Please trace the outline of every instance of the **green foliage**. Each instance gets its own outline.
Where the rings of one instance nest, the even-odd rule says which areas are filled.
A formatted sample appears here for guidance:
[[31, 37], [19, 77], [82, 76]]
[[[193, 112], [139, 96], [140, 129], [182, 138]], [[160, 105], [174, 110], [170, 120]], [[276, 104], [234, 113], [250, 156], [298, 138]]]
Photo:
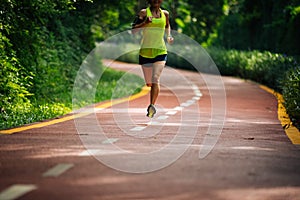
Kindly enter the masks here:
[[[138, 12], [137, 8], [146, 6], [142, 1], [120, 0], [103, 0], [99, 1], [85, 0], [32, 0], [28, 1], [10, 0], [2, 0], [0, 11], [0, 70], [0, 104], [1, 112], [0, 123], [2, 128], [30, 122], [63, 114], [69, 111], [71, 103], [73, 83], [77, 72], [82, 61], [93, 48], [96, 41], [102, 41], [114, 34], [129, 29], [134, 16]], [[278, 90], [282, 90], [290, 113], [293, 113], [293, 109], [297, 111], [299, 99], [291, 99], [300, 93], [292, 84], [298, 75], [298, 71], [294, 72], [295, 66], [293, 58], [269, 52], [278, 52], [290, 55], [300, 55], [299, 39], [300, 23], [299, 0], [267, 0], [263, 1], [255, 0], [207, 0], [203, 1], [191, 0], [164, 0], [163, 7], [169, 11], [172, 28], [181, 31], [201, 44], [210, 47], [208, 50], [217, 64], [222, 74], [238, 76], [251, 79], [267, 85]], [[119, 79], [113, 80], [112, 74], [108, 71], [106, 75], [108, 79], [104, 85], [99, 84], [97, 88], [107, 88], [109, 84], [116, 88], [108, 91], [98, 90], [97, 101], [106, 96], [115, 96]], [[194, 69], [185, 59], [170, 53], [168, 64], [174, 66], [184, 66], [189, 69]], [[137, 61], [136, 52], [132, 52], [122, 56], [120, 59], [125, 60]], [[248, 51], [226, 50], [222, 48], [212, 48], [213, 45], [230, 49], [234, 48], [241, 50], [258, 49], [261, 51]], [[118, 54], [113, 49], [107, 48], [114, 55]], [[134, 92], [128, 89], [128, 93], [122, 95], [128, 95]], [[137, 79], [131, 82], [140, 83]], [[126, 83], [131, 81], [124, 78]], [[138, 87], [133, 83], [132, 88]], [[283, 82], [289, 84], [284, 86]]]
[[215, 27], [218, 23], [223, 14], [223, 0], [206, 0], [202, 1], [194, 0], [165, 0], [163, 3], [163, 7], [169, 11], [170, 15], [170, 20], [172, 29], [176, 30], [185, 34], [199, 42], [201, 44], [206, 43], [209, 38], [211, 34], [215, 33]]
[[[72, 103], [71, 98], [67, 98], [62, 101], [64, 103], [44, 102], [38, 101], [34, 102], [26, 101], [16, 103], [8, 105], [2, 113], [0, 117], [0, 129], [3, 129], [44, 120], [54, 118], [71, 112], [72, 108]], [[106, 100], [114, 99], [134, 94], [140, 91], [144, 83], [143, 79], [135, 75], [130, 74], [106, 68], [101, 78], [98, 83], [95, 95], [95, 99], [92, 100], [92, 103], [95, 103]], [[66, 93], [60, 93], [57, 97], [62, 99], [66, 97]], [[82, 102], [83, 105], [85, 102]]]
[[110, 36], [119, 32], [127, 30], [131, 28], [131, 24], [137, 12], [135, 9], [138, 3], [130, 0], [121, 0], [123, 1], [115, 0], [102, 0], [100, 1], [95, 1], [89, 9], [92, 14], [93, 12], [94, 20], [92, 27], [92, 31], [94, 39], [99, 42], [104, 40]]
[[71, 94], [74, 80], [78, 69], [83, 59], [94, 46], [94, 43], [90, 27], [94, 20], [94, 13], [90, 10], [92, 3], [88, 0], [73, 1], [67, 0], [52, 1], [50, 0], [35, 0], [27, 1], [5, 0], [1, 2], [0, 17], [0, 23], [1, 35], [0, 33], [1, 63], [0, 100], [1, 115], [0, 120], [1, 128], [6, 128], [43, 119], [50, 118], [63, 114], [70, 111], [71, 101]]
[[281, 0], [267, 0], [263, 1], [255, 0], [228, 0], [224, 2], [225, 9], [225, 13], [217, 25], [217, 32], [218, 36], [214, 40], [213, 45], [220, 46], [231, 49], [232, 48], [242, 50], [256, 49], [261, 50], [267, 50], [272, 52], [285, 53], [291, 55], [300, 55], [300, 48], [298, 44], [300, 43], [298, 35], [300, 34], [299, 28], [300, 24], [300, 14], [299, 10], [300, 0], [294, 0], [289, 1]]
[[227, 50], [219, 48], [209, 48], [207, 49], [217, 66], [221, 74], [225, 75], [238, 76], [242, 78], [254, 80], [255, 81], [266, 85], [278, 91], [281, 89], [280, 82], [283, 79], [285, 72], [294, 67], [295, 67], [295, 58], [286, 56], [279, 54], [272, 53], [265, 51], [266, 52], [254, 51], [249, 51]]
[[0, 110], [1, 114], [5, 115], [9, 112], [7, 108], [8, 106], [17, 104], [22, 103], [28, 103], [28, 96], [33, 95], [26, 89], [31, 86], [31, 82], [33, 77], [27, 74], [25, 70], [19, 63], [18, 59], [17, 59], [14, 51], [10, 49], [11, 45], [8, 38], [0, 33], [0, 49], [3, 49], [0, 53], [0, 69], [1, 67], [0, 75], [1, 79], [0, 84]]
[[240, 76], [241, 78], [250, 79], [268, 86], [282, 93], [285, 101], [285, 106], [292, 121], [300, 128], [300, 68], [295, 58], [278, 54], [268, 52], [227, 50], [218, 48], [209, 48], [208, 50], [222, 75]]
[[300, 68], [298, 64], [298, 67], [288, 70], [284, 78], [281, 82], [282, 93], [285, 100], [284, 104], [287, 111], [290, 117], [292, 122], [299, 128], [300, 128]]
[[188, 0], [191, 10], [191, 26], [194, 26], [188, 28], [188, 33], [185, 34], [189, 35], [192, 34], [194, 39], [201, 44], [202, 44], [206, 43], [209, 38], [212, 34], [216, 32], [215, 28], [218, 24], [220, 20], [223, 15], [223, 8], [224, 0], [204, 0], [200, 1], [196, 0]]
[[138, 76], [131, 74], [113, 70], [109, 68], [106, 68], [97, 86], [97, 91], [95, 95], [95, 102], [100, 102], [111, 98], [113, 99], [120, 98], [125, 96], [129, 96], [136, 93], [141, 91], [141, 87], [145, 84], [144, 83], [143, 79]]
[[32, 103], [28, 101], [26, 102], [19, 102], [18, 104], [10, 105], [6, 107], [6, 112], [2, 113], [1, 117], [0, 118], [0, 129], [2, 129], [19, 126], [20, 125], [32, 123], [37, 121], [41, 121], [46, 119], [50, 119], [67, 113], [71, 111], [71, 109], [63, 104], [59, 103], [49, 103], [41, 104], [40, 102]]

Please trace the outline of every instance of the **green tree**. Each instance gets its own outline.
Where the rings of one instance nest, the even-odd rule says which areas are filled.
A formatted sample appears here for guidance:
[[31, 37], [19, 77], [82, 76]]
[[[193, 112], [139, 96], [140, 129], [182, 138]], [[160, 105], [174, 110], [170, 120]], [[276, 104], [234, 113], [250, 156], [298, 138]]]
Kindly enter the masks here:
[[300, 24], [300, 0], [266, 0], [262, 1], [258, 0], [227, 0], [223, 2], [226, 11], [218, 26], [218, 37], [215, 41], [215, 45], [223, 46], [227, 48], [244, 49], [251, 49], [268, 50], [274, 52], [285, 53], [293, 55], [300, 55], [299, 38], [296, 36], [300, 34], [300, 32], [298, 28]]

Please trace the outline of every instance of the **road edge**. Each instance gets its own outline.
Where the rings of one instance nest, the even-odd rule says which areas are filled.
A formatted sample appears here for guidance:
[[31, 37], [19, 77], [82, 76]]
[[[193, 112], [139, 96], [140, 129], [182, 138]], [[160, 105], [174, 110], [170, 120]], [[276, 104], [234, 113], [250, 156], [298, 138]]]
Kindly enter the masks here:
[[283, 103], [284, 101], [283, 96], [279, 93], [268, 87], [263, 85], [260, 85], [260, 88], [272, 94], [277, 98], [278, 104], [278, 118], [285, 132], [292, 144], [296, 145], [300, 145], [300, 133], [298, 129], [293, 125], [287, 113]]
[[[94, 110], [92, 109], [83, 109], [83, 111], [79, 113], [75, 114], [67, 114], [58, 119], [51, 119], [48, 121], [40, 122], [36, 122], [32, 124], [22, 125], [24, 126], [4, 130], [0, 130], [0, 135], [2, 134], [6, 134], [6, 135], [15, 133], [27, 130], [44, 127], [47, 126], [63, 122], [88, 115], [94, 112]], [[92, 108], [97, 109], [103, 109], [108, 108], [114, 105], [122, 103], [126, 101], [130, 101], [139, 98], [148, 94], [150, 90], [148, 87], [144, 86], [140, 92], [136, 94], [118, 99], [116, 99], [108, 101], [101, 102], [97, 104]]]

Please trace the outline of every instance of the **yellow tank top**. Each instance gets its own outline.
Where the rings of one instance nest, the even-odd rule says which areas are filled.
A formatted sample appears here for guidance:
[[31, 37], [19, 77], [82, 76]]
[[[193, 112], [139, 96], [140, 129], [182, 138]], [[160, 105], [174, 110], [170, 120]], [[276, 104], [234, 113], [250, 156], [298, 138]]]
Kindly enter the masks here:
[[[140, 55], [147, 58], [154, 58], [159, 55], [167, 54], [167, 49], [164, 41], [164, 37], [166, 22], [166, 17], [162, 10], [160, 9], [161, 14], [161, 18], [152, 18], [152, 22], [147, 24], [144, 29], [143, 32], [143, 36], [142, 43], [140, 51]], [[152, 13], [149, 7], [146, 9], [147, 13], [147, 17], [152, 17]]]

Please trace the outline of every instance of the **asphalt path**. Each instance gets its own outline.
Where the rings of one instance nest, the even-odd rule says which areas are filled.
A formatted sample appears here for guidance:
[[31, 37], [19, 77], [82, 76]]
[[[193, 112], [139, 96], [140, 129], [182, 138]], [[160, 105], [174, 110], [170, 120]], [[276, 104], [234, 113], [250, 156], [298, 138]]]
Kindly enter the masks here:
[[[162, 88], [157, 103], [157, 115], [152, 119], [145, 117], [149, 99], [149, 92], [145, 87], [140, 94], [117, 101], [100, 102], [93, 107], [75, 111], [71, 114], [56, 121], [41, 122], [23, 127], [12, 134], [0, 134], [0, 199], [89, 199], [214, 199], [218, 200], [263, 199], [300, 199], [300, 148], [289, 140], [277, 116], [277, 100], [274, 95], [264, 90], [256, 83], [231, 77], [223, 77], [165, 67], [161, 81]], [[143, 76], [138, 65], [105, 60], [104, 63], [114, 68]]]

